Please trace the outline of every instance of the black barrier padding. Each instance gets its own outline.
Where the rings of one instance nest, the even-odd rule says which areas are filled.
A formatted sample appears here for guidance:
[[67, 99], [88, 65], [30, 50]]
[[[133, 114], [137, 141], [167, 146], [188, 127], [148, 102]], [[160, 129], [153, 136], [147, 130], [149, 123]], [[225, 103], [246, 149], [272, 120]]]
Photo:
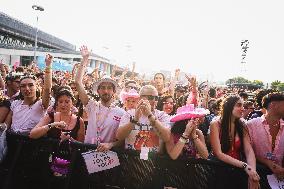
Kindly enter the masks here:
[[[140, 160], [139, 152], [133, 151], [127, 151], [115, 150], [118, 154], [120, 166], [111, 169], [96, 173], [88, 174], [84, 160], [81, 153], [90, 150], [94, 150], [97, 146], [71, 142], [70, 148], [64, 148], [58, 152], [59, 140], [45, 138], [34, 140], [30, 139], [26, 136], [22, 136], [11, 133], [7, 133], [8, 153], [6, 158], [0, 166], [0, 189], [32, 188], [54, 189], [58, 188], [63, 189], [88, 189], [99, 188], [116, 189], [120, 188], [133, 189], [145, 189], [149, 188], [157, 189], [167, 187], [194, 189], [224, 189], [222, 188], [238, 189], [247, 188], [247, 175], [242, 169], [236, 168], [217, 161], [200, 159], [172, 160], [167, 156], [163, 156], [156, 154], [150, 154], [148, 160]], [[54, 177], [51, 171], [49, 159], [50, 155], [56, 152], [58, 156], [63, 154], [65, 158], [70, 158], [71, 162], [69, 168], [69, 174], [65, 177]], [[269, 188], [267, 182], [262, 182], [262, 188]], [[261, 174], [263, 181], [265, 181], [265, 173], [258, 169]]]

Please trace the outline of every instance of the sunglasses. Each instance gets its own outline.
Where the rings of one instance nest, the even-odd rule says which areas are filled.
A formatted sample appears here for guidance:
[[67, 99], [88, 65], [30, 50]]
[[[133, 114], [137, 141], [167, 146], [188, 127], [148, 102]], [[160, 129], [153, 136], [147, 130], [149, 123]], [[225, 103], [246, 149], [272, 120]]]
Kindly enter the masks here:
[[139, 88], [132, 86], [126, 86], [127, 89], [133, 89], [137, 90]]
[[159, 97], [158, 96], [146, 95], [141, 95], [141, 98], [145, 97], [146, 98], [149, 100], [153, 100], [158, 101]]

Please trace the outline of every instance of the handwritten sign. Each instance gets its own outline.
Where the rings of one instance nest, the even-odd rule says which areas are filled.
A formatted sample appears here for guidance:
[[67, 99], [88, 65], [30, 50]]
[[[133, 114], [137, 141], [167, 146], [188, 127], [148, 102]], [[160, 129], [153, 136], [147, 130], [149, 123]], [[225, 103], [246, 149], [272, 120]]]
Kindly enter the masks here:
[[103, 152], [90, 151], [88, 152], [82, 153], [82, 155], [85, 161], [87, 169], [89, 174], [105, 170], [110, 169], [119, 165], [120, 165], [117, 153], [111, 151]]
[[271, 188], [272, 189], [284, 189], [284, 180], [281, 181], [277, 179], [277, 177], [273, 174], [271, 175], [267, 175], [267, 179], [269, 184]]

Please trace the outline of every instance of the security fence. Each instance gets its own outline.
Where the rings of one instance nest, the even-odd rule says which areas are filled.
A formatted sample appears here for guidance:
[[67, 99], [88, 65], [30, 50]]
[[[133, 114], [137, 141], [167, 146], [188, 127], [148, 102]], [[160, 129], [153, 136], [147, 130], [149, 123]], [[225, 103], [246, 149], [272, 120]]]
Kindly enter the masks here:
[[[115, 150], [119, 156], [120, 165], [111, 169], [95, 173], [89, 174], [88, 173], [84, 160], [81, 153], [91, 150], [95, 150], [96, 146], [79, 143], [71, 143], [63, 148], [59, 149], [58, 140], [45, 138], [34, 140], [30, 139], [26, 136], [16, 135], [18, 134], [7, 133], [8, 153], [4, 161], [0, 166], [0, 189], [33, 188], [53, 189], [55, 188], [66, 189], [73, 188], [71, 189], [116, 188], [139, 189], [151, 188], [156, 189], [169, 187], [174, 188], [199, 189], [229, 189], [237, 188], [235, 189], [247, 188], [247, 175], [243, 170], [212, 160], [193, 159], [181, 160], [172, 160], [168, 157], [155, 154], [150, 154], [148, 160], [141, 160], [138, 152], [119, 150]], [[51, 168], [50, 155], [59, 154], [69, 158], [70, 162], [67, 175], [64, 177], [57, 177], [52, 174]], [[269, 188], [264, 175], [262, 178], [262, 188]]]

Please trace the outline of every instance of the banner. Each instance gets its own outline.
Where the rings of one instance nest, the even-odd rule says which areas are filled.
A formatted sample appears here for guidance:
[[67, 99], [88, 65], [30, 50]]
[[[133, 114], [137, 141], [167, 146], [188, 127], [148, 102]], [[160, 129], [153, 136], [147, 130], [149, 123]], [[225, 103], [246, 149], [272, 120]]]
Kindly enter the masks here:
[[270, 185], [271, 189], [284, 189], [284, 180], [278, 180], [274, 174], [270, 175], [267, 175], [267, 179], [269, 184]]
[[91, 151], [83, 153], [82, 154], [82, 155], [85, 161], [87, 169], [89, 174], [105, 170], [110, 169], [119, 165], [120, 165], [118, 157], [116, 153], [112, 151], [102, 152]]

